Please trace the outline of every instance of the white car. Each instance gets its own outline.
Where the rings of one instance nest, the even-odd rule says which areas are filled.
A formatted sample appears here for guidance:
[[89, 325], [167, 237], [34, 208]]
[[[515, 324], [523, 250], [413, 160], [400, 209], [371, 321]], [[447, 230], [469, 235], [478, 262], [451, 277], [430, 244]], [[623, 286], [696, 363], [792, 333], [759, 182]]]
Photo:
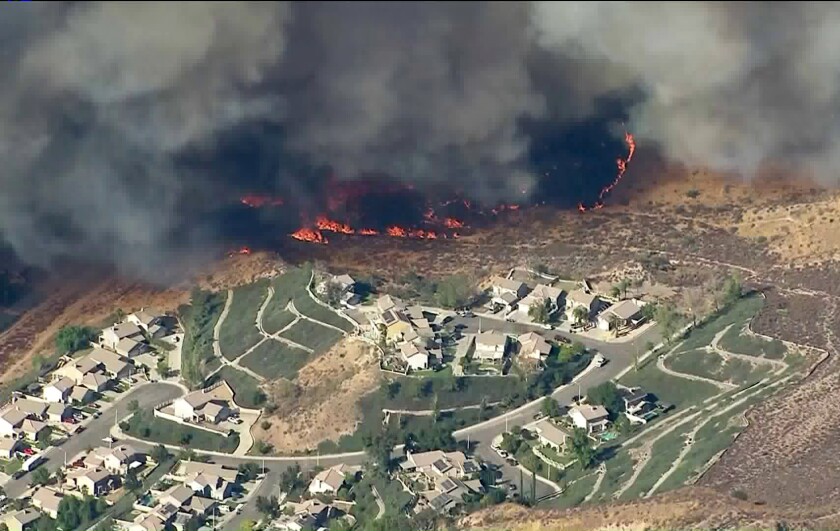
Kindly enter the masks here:
[[593, 363], [594, 363], [596, 367], [601, 367], [607, 363], [607, 359], [603, 356], [600, 354], [596, 354], [593, 359]]

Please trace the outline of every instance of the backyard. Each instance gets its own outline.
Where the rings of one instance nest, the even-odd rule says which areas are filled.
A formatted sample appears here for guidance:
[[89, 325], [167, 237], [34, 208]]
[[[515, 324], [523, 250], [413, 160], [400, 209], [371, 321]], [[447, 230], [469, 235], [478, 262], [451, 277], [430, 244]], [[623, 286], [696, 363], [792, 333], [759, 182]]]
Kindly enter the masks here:
[[259, 342], [262, 336], [256, 326], [256, 317], [259, 309], [267, 295], [268, 282], [263, 280], [237, 288], [233, 291], [233, 298], [227, 315], [220, 328], [219, 345], [223, 355], [228, 359], [234, 359]]
[[176, 422], [155, 417], [152, 411], [141, 410], [137, 412], [127, 421], [120, 423], [120, 427], [128, 435], [152, 442], [178, 446], [186, 445], [195, 449], [228, 453], [233, 452], [239, 444], [239, 434], [233, 434], [227, 437], [196, 428], [180, 424]]
[[341, 317], [332, 310], [320, 304], [314, 300], [305, 292], [294, 299], [294, 305], [298, 312], [313, 319], [337, 327], [349, 333], [355, 328], [348, 320]]
[[[231, 387], [234, 392], [234, 399], [237, 404], [246, 408], [259, 408], [266, 400], [266, 396], [259, 387], [259, 382], [250, 375], [231, 366], [224, 366], [217, 374], [217, 378], [225, 380]], [[214, 382], [209, 382], [208, 385], [212, 384]]]
[[310, 279], [311, 273], [311, 267], [307, 265], [300, 267], [292, 268], [283, 274], [273, 279], [270, 284], [275, 293], [264, 310], [262, 324], [265, 331], [272, 334], [277, 332], [294, 320], [289, 318], [291, 314], [286, 309], [288, 303], [300, 294], [305, 292], [306, 286]]
[[341, 333], [335, 330], [313, 322], [305, 320], [301, 320], [290, 328], [280, 334], [280, 336], [296, 343], [312, 349], [316, 355], [324, 352], [337, 342], [342, 337]]

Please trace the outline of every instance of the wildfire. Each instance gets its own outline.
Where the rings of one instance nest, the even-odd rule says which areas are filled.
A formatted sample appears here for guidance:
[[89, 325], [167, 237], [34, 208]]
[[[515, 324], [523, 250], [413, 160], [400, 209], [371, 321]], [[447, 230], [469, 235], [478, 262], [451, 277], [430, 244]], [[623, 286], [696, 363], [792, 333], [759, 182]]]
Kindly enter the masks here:
[[270, 207], [277, 206], [282, 206], [284, 202], [283, 198], [252, 194], [248, 194], [240, 198], [240, 202], [245, 205], [252, 208], [260, 208], [268, 206]]
[[251, 251], [249, 247], [243, 247], [238, 250], [229, 252], [227, 256], [246, 255], [250, 255]]
[[408, 237], [408, 232], [401, 227], [397, 226], [391, 226], [386, 229], [386, 233], [390, 236], [395, 237]]
[[358, 234], [367, 236], [378, 235], [379, 233], [377, 230], [368, 228], [363, 228], [358, 231]]
[[326, 239], [321, 232], [308, 228], [302, 228], [297, 231], [289, 235], [297, 240], [314, 243], [324, 244], [328, 243]]
[[628, 154], [625, 159], [619, 158], [616, 160], [617, 168], [617, 174], [614, 180], [603, 188], [600, 192], [597, 200], [593, 206], [588, 208], [581, 203], [578, 204], [578, 209], [581, 213], [591, 209], [600, 209], [604, 207], [604, 202], [605, 196], [611, 192], [619, 183], [627, 170], [628, 164], [631, 161], [636, 149], [635, 139], [631, 133], [625, 132], [624, 140], [628, 148]]
[[355, 230], [353, 228], [346, 224], [331, 220], [323, 216], [321, 216], [316, 219], [316, 227], [320, 230], [328, 231], [345, 234], [354, 234]]
[[451, 229], [460, 228], [464, 227], [464, 222], [454, 218], [448, 217], [444, 219], [444, 226]]

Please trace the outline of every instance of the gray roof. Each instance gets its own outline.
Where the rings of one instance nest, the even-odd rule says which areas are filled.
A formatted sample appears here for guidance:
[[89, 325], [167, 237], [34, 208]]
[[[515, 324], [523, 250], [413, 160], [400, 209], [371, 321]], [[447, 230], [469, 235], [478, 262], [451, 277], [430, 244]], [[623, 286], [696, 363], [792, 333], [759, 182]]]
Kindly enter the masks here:
[[483, 345], [492, 346], [502, 346], [506, 345], [507, 341], [507, 336], [499, 332], [495, 331], [487, 331], [481, 333], [476, 336], [476, 342]]
[[519, 291], [524, 287], [525, 287], [524, 283], [517, 281], [501, 277], [494, 277], [492, 280], [492, 285], [505, 290], [517, 292]]
[[118, 374], [124, 370], [129, 366], [128, 359], [116, 353], [99, 348], [95, 348], [87, 357], [104, 365], [107, 372]]
[[543, 284], [538, 284], [534, 289], [529, 295], [542, 298], [547, 298], [555, 301], [561, 297], [563, 293], [563, 290], [559, 288], [553, 287]]
[[632, 300], [624, 300], [610, 307], [607, 311], [613, 314], [620, 319], [625, 320], [632, 318], [641, 312], [641, 307]]
[[582, 290], [576, 290], [569, 293], [567, 297], [567, 301], [574, 304], [581, 305], [591, 308], [593, 304], [598, 298], [595, 294], [587, 293]]
[[563, 430], [559, 428], [548, 418], [544, 418], [538, 422], [533, 426], [541, 437], [558, 446], [564, 445], [565, 440], [569, 435]]
[[569, 411], [578, 411], [586, 421], [592, 422], [608, 418], [608, 412], [603, 406], [599, 405], [582, 404], [574, 407]]
[[10, 409], [3, 413], [0, 417], [13, 426], [17, 426], [27, 419], [28, 415], [21, 411], [14, 409]]
[[40, 518], [40, 513], [33, 509], [26, 509], [24, 510], [18, 511], [10, 514], [5, 517], [8, 519], [13, 519], [18, 522], [22, 527], [37, 520]]
[[72, 379], [65, 377], [59, 379], [52, 382], [48, 387], [54, 387], [62, 393], [72, 388], [75, 385]]
[[121, 339], [127, 337], [142, 333], [141, 330], [136, 324], [129, 322], [122, 322], [112, 326], [111, 329], [116, 336]]

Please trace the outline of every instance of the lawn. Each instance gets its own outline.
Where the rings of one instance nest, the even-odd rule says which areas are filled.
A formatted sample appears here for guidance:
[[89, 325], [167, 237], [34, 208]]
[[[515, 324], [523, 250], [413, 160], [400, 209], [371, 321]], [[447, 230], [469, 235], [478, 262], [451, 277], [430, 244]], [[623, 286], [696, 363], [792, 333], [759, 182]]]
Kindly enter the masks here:
[[684, 441], [684, 435], [693, 428], [690, 423], [675, 429], [654, 443], [651, 449], [651, 458], [644, 466], [636, 480], [623, 494], [619, 499], [623, 501], [635, 499], [646, 493], [672, 465], [682, 450]]
[[295, 307], [300, 313], [318, 321], [337, 327], [347, 332], [353, 331], [354, 327], [348, 320], [343, 318], [332, 310], [323, 306], [314, 300], [305, 292], [295, 298], [294, 303]]
[[[539, 505], [540, 508], [561, 509], [567, 509], [579, 505], [593, 489], [597, 481], [598, 473], [593, 469], [587, 472], [589, 474], [578, 479], [573, 483], [569, 484], [563, 494]], [[526, 491], [530, 492], [529, 488], [526, 485]]]
[[259, 386], [259, 382], [250, 375], [231, 366], [225, 366], [217, 374], [219, 379], [223, 379], [230, 385], [234, 392], [235, 396], [235, 402], [239, 405], [246, 408], [258, 408], [264, 403], [266, 399], [265, 395]]
[[268, 379], [274, 379], [282, 377], [292, 380], [297, 376], [298, 372], [310, 359], [312, 355], [305, 351], [278, 341], [271, 339], [260, 345], [240, 361], [241, 365]]
[[724, 312], [699, 326], [690, 332], [686, 339], [677, 347], [677, 351], [686, 351], [704, 347], [711, 344], [715, 335], [731, 324], [742, 323], [751, 318], [759, 311], [763, 304], [763, 299], [757, 295], [741, 298]]
[[630, 456], [629, 452], [623, 449], [618, 449], [616, 454], [606, 461], [606, 472], [598, 492], [595, 496], [595, 500], [599, 499], [604, 500], [611, 499], [611, 496], [622, 487], [625, 482], [630, 478], [633, 472], [633, 461]]
[[226, 437], [188, 426], [172, 421], [154, 417], [153, 412], [144, 410], [136, 413], [126, 422], [119, 424], [128, 435], [153, 442], [178, 446], [188, 445], [190, 448], [228, 453], [233, 452], [239, 444], [239, 435], [235, 434]]
[[431, 409], [434, 396], [438, 396], [438, 406], [442, 409], [472, 405], [479, 405], [484, 398], [489, 403], [500, 401], [522, 390], [522, 385], [516, 377], [497, 376], [490, 377], [465, 377], [461, 379], [461, 387], [457, 387], [457, 382], [456, 378], [434, 377], [426, 378], [396, 377], [391, 380], [399, 384], [394, 395], [390, 397], [379, 391], [380, 399], [384, 407], [392, 409], [403, 409], [412, 410]]
[[281, 330], [292, 323], [297, 317], [297, 316], [290, 311], [286, 310], [280, 310], [273, 313], [271, 318], [267, 318], [264, 311], [263, 320], [263, 329], [268, 333], [273, 334]]
[[305, 290], [311, 275], [311, 268], [309, 265], [292, 269], [270, 281], [275, 293], [263, 313], [263, 327], [267, 333], [276, 333], [291, 321], [285, 322], [288, 317], [284, 315], [285, 309], [289, 302]]
[[741, 359], [733, 358], [726, 360], [718, 353], [698, 349], [675, 354], [666, 359], [666, 365], [671, 369], [679, 372], [696, 375], [718, 381], [732, 383], [739, 386], [753, 383], [760, 380], [772, 371], [772, 367], [765, 364], [754, 366], [750, 363]]
[[699, 402], [718, 393], [718, 388], [711, 384], [703, 382], [698, 382], [665, 374], [656, 367], [656, 362], [655, 358], [650, 358], [636, 371], [632, 370], [620, 379], [620, 383], [626, 386], [640, 386], [647, 392], [654, 394], [660, 401], [673, 404], [678, 407], [688, 406]]
[[341, 333], [333, 329], [318, 324], [311, 321], [302, 320], [297, 323], [287, 330], [280, 334], [280, 336], [297, 343], [312, 349], [316, 355], [326, 351], [342, 337]]
[[256, 326], [256, 316], [260, 307], [267, 296], [267, 281], [259, 281], [255, 283], [239, 287], [233, 291], [233, 299], [228, 313], [220, 329], [219, 345], [223, 355], [228, 359], [234, 359], [259, 342], [263, 338]]
[[377, 516], [379, 509], [370, 487], [375, 486], [385, 506], [386, 514], [402, 514], [413, 500], [413, 496], [404, 490], [402, 484], [396, 480], [392, 480], [375, 473], [367, 473], [353, 488], [356, 504], [352, 512], [361, 526], [369, 525]]
[[719, 342], [719, 347], [730, 352], [741, 354], [756, 356], [762, 356], [771, 359], [780, 359], [784, 358], [787, 351], [786, 346], [780, 341], [775, 339], [769, 340], [756, 336], [744, 334], [742, 332], [743, 323], [739, 323], [731, 327], [721, 338]]

